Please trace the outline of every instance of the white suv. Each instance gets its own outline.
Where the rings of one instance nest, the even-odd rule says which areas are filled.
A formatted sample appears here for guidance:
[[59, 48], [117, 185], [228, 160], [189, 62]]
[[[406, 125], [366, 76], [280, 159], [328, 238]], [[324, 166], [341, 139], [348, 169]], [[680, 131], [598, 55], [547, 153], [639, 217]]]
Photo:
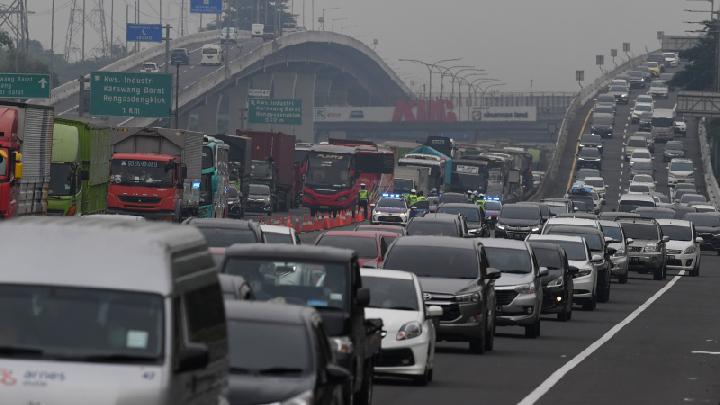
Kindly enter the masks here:
[[666, 244], [666, 248], [667, 268], [674, 270], [685, 270], [691, 276], [699, 276], [701, 253], [700, 247], [703, 242], [703, 238], [697, 236], [695, 229], [691, 222], [683, 220], [667, 219], [657, 219], [657, 223], [661, 226], [663, 236], [669, 236], [670, 240]]
[[693, 160], [687, 159], [676, 158], [671, 160], [671, 161], [667, 167], [668, 173], [668, 186], [672, 187], [679, 183], [688, 183], [695, 184], [694, 172], [695, 173]]

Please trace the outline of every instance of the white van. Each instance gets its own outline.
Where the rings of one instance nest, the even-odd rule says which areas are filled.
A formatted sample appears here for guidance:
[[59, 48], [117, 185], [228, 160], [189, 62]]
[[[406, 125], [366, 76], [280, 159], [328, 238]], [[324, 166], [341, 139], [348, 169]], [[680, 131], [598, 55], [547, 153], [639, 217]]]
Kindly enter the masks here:
[[68, 217], [27, 217], [0, 224], [0, 233], [14, 236], [5, 240], [0, 248], [4, 258], [0, 279], [0, 362], [3, 373], [2, 404], [177, 404], [216, 405], [224, 401], [222, 391], [227, 382], [227, 337], [222, 293], [213, 261], [203, 236], [193, 227], [135, 221]]
[[201, 52], [201, 65], [221, 65], [224, 61], [224, 54], [223, 49], [220, 45], [212, 44], [207, 44], [202, 47]]

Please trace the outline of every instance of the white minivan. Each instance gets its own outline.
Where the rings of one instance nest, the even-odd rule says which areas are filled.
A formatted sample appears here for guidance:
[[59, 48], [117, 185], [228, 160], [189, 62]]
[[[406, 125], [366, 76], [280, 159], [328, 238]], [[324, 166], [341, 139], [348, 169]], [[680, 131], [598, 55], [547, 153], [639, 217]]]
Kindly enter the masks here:
[[0, 275], [0, 366], [3, 382], [0, 396], [3, 404], [165, 404], [215, 405], [225, 402], [222, 391], [227, 383], [227, 338], [223, 299], [214, 263], [202, 234], [196, 228], [146, 222], [86, 217], [25, 217], [0, 224], [0, 233], [8, 235], [0, 250], [6, 253]]
[[214, 44], [207, 44], [202, 47], [201, 52], [201, 65], [221, 65], [224, 61], [224, 54], [223, 49], [220, 45]]

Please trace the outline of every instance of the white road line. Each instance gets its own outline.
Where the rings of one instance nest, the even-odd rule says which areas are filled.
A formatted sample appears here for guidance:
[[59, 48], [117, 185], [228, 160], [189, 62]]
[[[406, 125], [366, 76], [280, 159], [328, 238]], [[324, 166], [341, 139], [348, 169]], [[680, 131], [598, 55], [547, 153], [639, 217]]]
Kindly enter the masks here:
[[572, 359], [559, 368], [529, 394], [518, 403], [518, 405], [529, 405], [534, 404], [539, 400], [568, 373], [615, 336], [622, 328], [628, 325], [658, 299], [673, 287], [678, 280], [684, 275], [685, 271], [683, 270], [663, 287], [619, 323], [615, 325], [600, 338], [591, 344]]
[[716, 355], [720, 355], [720, 352], [704, 351], [691, 351], [692, 354], [701, 354]]
[[61, 116], [74, 110], [80, 107], [78, 106], [80, 105], [76, 105], [67, 110], [59, 113], [58, 116]]
[[123, 126], [129, 122], [130, 121], [134, 119], [136, 117], [130, 117], [125, 120], [119, 123], [118, 126]]

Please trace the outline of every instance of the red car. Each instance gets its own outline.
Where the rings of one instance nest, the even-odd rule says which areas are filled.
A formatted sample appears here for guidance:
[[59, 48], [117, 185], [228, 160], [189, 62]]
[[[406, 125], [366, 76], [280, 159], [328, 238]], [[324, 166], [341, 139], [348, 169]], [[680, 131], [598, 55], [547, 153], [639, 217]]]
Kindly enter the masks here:
[[395, 234], [399, 236], [406, 236], [406, 230], [404, 226], [398, 225], [381, 225], [361, 224], [357, 224], [354, 230], [356, 231], [375, 231], [391, 233]]
[[376, 231], [327, 231], [318, 237], [314, 244], [320, 246], [328, 246], [353, 250], [358, 253], [359, 262], [362, 267], [381, 268], [385, 255], [390, 245], [398, 236], [396, 233]]

